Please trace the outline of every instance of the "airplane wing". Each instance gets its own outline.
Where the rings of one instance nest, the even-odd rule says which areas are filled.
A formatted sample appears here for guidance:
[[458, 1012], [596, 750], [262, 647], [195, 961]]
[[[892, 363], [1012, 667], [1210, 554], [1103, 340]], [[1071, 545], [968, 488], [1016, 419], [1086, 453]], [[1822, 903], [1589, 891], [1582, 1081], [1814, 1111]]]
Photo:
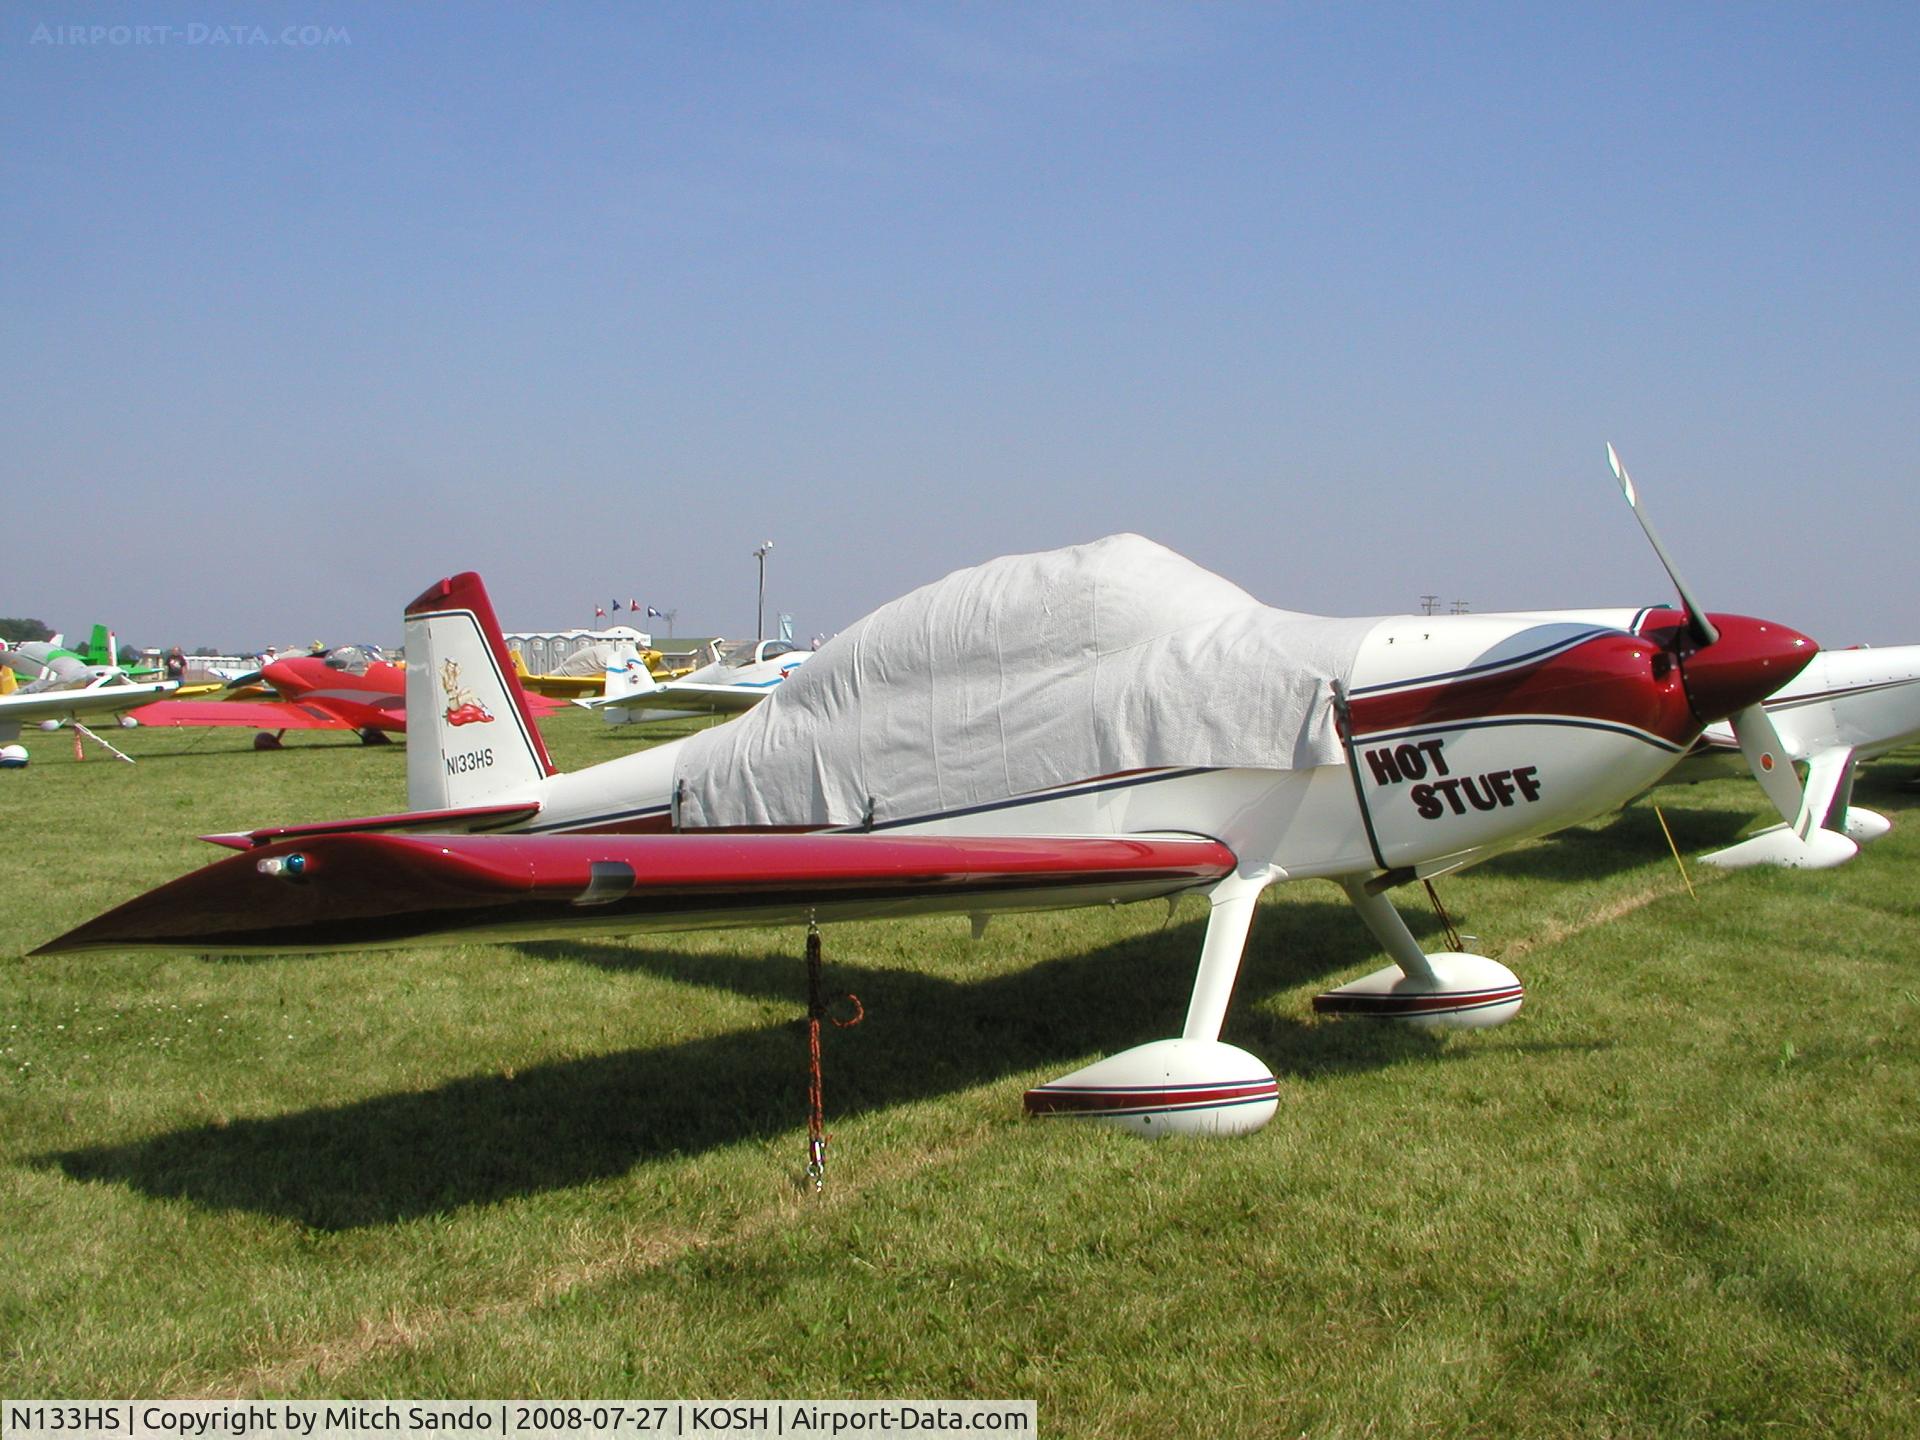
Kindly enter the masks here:
[[200, 952], [289, 953], [482, 937], [494, 941], [723, 926], [775, 924], [940, 911], [970, 913], [1063, 907], [1164, 896], [1216, 883], [1234, 871], [1236, 856], [1216, 840], [1190, 835], [1148, 835], [1112, 838], [896, 836], [859, 833], [484, 836], [314, 833], [260, 847], [213, 863], [100, 915], [33, 952], [180, 948]]
[[346, 721], [315, 705], [281, 701], [164, 700], [141, 706], [130, 713], [141, 725], [185, 727], [243, 727], [260, 730], [319, 729], [353, 729]]
[[85, 687], [31, 692], [18, 692], [0, 697], [0, 738], [11, 739], [18, 735], [21, 723], [133, 710], [155, 695], [169, 693], [177, 682], [162, 681], [137, 683], [101, 683]]
[[654, 689], [615, 696], [597, 696], [572, 702], [588, 709], [613, 707], [681, 712], [738, 714], [751, 709], [770, 694], [773, 685], [763, 686], [668, 682]]
[[604, 687], [604, 677], [597, 673], [592, 675], [571, 675], [553, 674], [520, 676], [521, 685], [530, 697], [537, 696], [561, 701], [597, 695]]

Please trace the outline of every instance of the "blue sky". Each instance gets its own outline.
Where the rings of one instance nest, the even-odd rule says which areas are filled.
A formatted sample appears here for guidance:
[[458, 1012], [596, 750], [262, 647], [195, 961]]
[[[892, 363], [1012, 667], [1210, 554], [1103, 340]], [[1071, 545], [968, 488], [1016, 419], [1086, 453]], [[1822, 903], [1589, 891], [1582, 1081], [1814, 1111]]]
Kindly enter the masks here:
[[509, 627], [578, 625], [612, 597], [678, 610], [681, 633], [753, 629], [757, 545], [769, 537], [768, 606], [821, 633], [961, 564], [1133, 530], [1163, 541], [1281, 607], [1341, 615], [1408, 611], [1427, 593], [1482, 609], [1644, 603], [1669, 591], [1604, 467], [1615, 442], [1690, 582], [1711, 607], [1777, 617], [1829, 644], [1920, 642], [1915, 421], [1920, 415], [1920, 6], [1904, 5], [257, 5], [25, 3], [0, 9], [0, 463], [10, 538], [0, 610], [75, 629], [105, 618], [135, 643], [233, 646], [398, 638], [401, 606], [445, 572], [481, 570]]

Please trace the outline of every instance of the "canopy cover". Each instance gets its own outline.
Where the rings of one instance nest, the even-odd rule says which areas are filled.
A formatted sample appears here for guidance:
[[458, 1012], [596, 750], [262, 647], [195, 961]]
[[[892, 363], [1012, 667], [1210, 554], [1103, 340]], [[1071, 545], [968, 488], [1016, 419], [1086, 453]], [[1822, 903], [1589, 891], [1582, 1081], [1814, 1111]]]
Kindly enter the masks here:
[[1124, 533], [1068, 549], [996, 559], [955, 573], [885, 605], [834, 638], [752, 712], [687, 740], [679, 759], [683, 826], [844, 826], [915, 819], [1121, 772], [1163, 767], [1305, 768], [1342, 759], [1332, 708], [1332, 681], [1345, 676], [1372, 620], [1333, 619], [1278, 610], [1157, 543]]

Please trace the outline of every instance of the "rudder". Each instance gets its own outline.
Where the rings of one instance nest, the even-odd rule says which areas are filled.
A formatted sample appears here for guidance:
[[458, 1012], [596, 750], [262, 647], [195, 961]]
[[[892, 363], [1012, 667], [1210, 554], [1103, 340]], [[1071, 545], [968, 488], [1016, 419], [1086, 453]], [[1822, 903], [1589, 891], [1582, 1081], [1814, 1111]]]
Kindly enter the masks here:
[[117, 638], [112, 630], [103, 623], [96, 623], [92, 628], [88, 644], [82, 657], [89, 666], [118, 667], [118, 653]]
[[437, 582], [406, 608], [408, 751], [407, 757], [408, 807], [413, 811], [466, 808], [524, 793], [557, 771], [531, 715], [514, 663], [480, 577], [472, 571]]
[[638, 648], [629, 642], [621, 645], [608, 660], [604, 669], [604, 695], [608, 702], [614, 703], [637, 694], [649, 693], [659, 688]]

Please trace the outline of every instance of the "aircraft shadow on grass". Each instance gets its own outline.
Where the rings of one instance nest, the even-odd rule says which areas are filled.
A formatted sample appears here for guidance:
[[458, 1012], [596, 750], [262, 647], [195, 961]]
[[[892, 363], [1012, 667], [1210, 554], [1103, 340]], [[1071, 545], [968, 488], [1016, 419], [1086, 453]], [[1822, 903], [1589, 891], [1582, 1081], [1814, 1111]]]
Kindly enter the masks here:
[[[1671, 852], [1652, 807], [1642, 798], [1600, 821], [1574, 827], [1495, 856], [1474, 868], [1486, 874], [1581, 884], [1650, 862], [1666, 865], [1671, 876]], [[1752, 822], [1752, 816], [1722, 810], [1681, 809], [1662, 804], [1667, 824], [1683, 856], [1690, 857], [1725, 846]]]
[[[792, 1133], [799, 1174], [806, 1108], [805, 976], [797, 931], [791, 952], [758, 958], [702, 957], [603, 943], [526, 946], [540, 958], [650, 974], [793, 1001], [795, 1019], [709, 1038], [456, 1079], [438, 1087], [280, 1116], [189, 1128], [126, 1144], [79, 1148], [35, 1158], [77, 1180], [118, 1182], [146, 1194], [281, 1216], [322, 1231], [385, 1224], [613, 1177], [641, 1162]], [[827, 929], [827, 989], [857, 991], [868, 1012], [863, 1026], [826, 1033], [825, 1087], [829, 1123], [1121, 1048], [1161, 1034], [1185, 1012], [1202, 925], [1193, 921], [975, 982], [852, 962]], [[1262, 912], [1226, 1033], [1273, 1060], [1278, 1073], [1306, 1079], [1446, 1056], [1440, 1041], [1402, 1027], [1351, 1022], [1311, 1024], [1258, 1007], [1261, 997], [1371, 958], [1374, 944], [1343, 903], [1310, 902]]]

